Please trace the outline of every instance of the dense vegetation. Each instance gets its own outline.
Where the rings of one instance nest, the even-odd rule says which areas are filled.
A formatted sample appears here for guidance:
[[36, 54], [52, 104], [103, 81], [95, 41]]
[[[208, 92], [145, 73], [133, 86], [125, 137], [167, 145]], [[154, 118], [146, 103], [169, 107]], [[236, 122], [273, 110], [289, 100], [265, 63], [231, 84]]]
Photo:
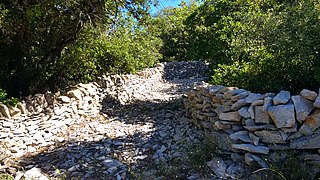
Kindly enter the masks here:
[[[191, 5], [187, 8], [183, 7], [176, 9], [167, 10], [166, 14], [171, 14], [169, 19], [175, 19], [174, 29], [170, 23], [163, 31], [165, 35], [164, 44], [170, 44], [168, 49], [163, 52], [164, 59], [170, 59], [177, 54], [176, 60], [202, 60], [210, 63], [212, 72], [211, 82], [215, 84], [221, 84], [229, 86], [235, 86], [248, 89], [257, 92], [277, 91], [284, 89], [297, 93], [304, 88], [308, 88], [318, 91], [320, 80], [320, 58], [319, 54], [320, 46], [320, 34], [318, 33], [320, 29], [320, 2], [316, 0], [303, 0], [283, 1], [267, 0], [263, 1], [251, 0], [217, 0], [213, 1], [205, 1], [200, 6], [195, 8]], [[167, 15], [160, 15], [160, 19], [168, 19]]]
[[52, 0], [48, 1], [36, 0], [30, 1], [6, 0], [0, 2], [0, 88], [5, 89], [12, 95], [26, 95], [30, 93], [42, 92], [46, 90], [56, 90], [69, 84], [93, 80], [100, 72], [129, 72], [153, 64], [160, 55], [156, 50], [161, 43], [147, 34], [148, 28], [144, 27], [146, 23], [147, 12], [151, 2], [147, 0], [112, 1], [106, 0], [74, 0], [70, 1]]
[[153, 2], [144, 0], [112, 1], [102, 0], [44, 1], [36, 0], [32, 1], [4, 0], [0, 4], [0, 89], [5, 89], [11, 95], [17, 96], [49, 90], [54, 91], [75, 83], [93, 81], [97, 76], [107, 73], [123, 73], [134, 72], [142, 68], [152, 66], [159, 61], [180, 61], [201, 60], [209, 63], [211, 68], [211, 83], [244, 88], [257, 92], [276, 91], [285, 89], [296, 93], [303, 88], [317, 90], [320, 83], [320, 59], [319, 55], [320, 45], [320, 2], [316, 0], [292, 0], [288, 1], [266, 0], [262, 1], [254, 0], [225, 0], [203, 1], [186, 3], [182, 2], [178, 8], [167, 8], [151, 16], [148, 12]]

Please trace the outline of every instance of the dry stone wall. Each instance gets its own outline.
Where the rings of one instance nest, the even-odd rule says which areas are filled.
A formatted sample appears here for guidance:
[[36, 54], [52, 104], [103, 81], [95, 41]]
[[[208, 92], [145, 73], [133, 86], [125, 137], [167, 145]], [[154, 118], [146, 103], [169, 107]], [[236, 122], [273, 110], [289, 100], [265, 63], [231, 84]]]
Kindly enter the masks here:
[[[106, 103], [116, 103], [125, 104], [140, 98], [144, 92], [141, 89], [147, 90], [152, 88], [152, 84], [142, 83], [151, 78], [154, 80], [161, 79], [164, 74], [164, 64], [159, 64], [154, 68], [149, 68], [139, 72], [135, 75], [130, 74], [122, 75], [110, 75], [102, 77], [96, 82], [85, 84], [79, 84], [70, 88], [64, 93], [54, 93], [48, 92], [27, 97], [24, 101], [20, 102], [16, 107], [9, 106], [0, 103], [0, 150], [1, 154], [5, 154], [16, 157], [19, 157], [27, 153], [33, 153], [39, 150], [39, 148], [58, 143], [65, 140], [62, 136], [68, 126], [89, 119], [105, 118], [106, 114], [101, 113]], [[103, 102], [107, 98], [114, 102]]]
[[316, 92], [305, 89], [301, 91], [299, 95], [293, 95], [287, 91], [282, 91], [278, 94], [272, 93], [261, 94], [253, 93], [244, 89], [239, 89], [235, 87], [227, 87], [219, 85], [212, 85], [205, 83], [195, 84], [193, 88], [187, 95], [184, 102], [188, 115], [192, 117], [194, 121], [197, 125], [205, 130], [205, 136], [224, 150], [231, 153], [234, 158], [234, 152], [247, 155], [254, 154], [263, 154], [267, 155], [274, 151], [283, 150], [308, 150], [316, 153], [313, 160], [317, 160], [320, 165], [320, 96]]

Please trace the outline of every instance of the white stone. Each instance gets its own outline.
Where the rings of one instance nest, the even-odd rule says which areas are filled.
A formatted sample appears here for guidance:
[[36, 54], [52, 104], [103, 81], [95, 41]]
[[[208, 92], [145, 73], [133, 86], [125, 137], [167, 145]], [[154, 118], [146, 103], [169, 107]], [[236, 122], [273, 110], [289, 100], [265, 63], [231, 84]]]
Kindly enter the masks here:
[[263, 110], [263, 111], [267, 111], [269, 107], [271, 107], [273, 105], [273, 101], [271, 97], [267, 97], [264, 99]]
[[310, 135], [314, 133], [314, 131], [320, 127], [320, 112], [315, 112], [315, 113], [308, 117], [306, 119], [303, 124], [299, 130], [299, 132], [305, 135]]
[[291, 97], [291, 98], [293, 101], [295, 107], [296, 117], [296, 118], [300, 123], [304, 121], [306, 117], [310, 114], [313, 109], [314, 109], [313, 104], [311, 101], [307, 100], [302, 97], [298, 95], [294, 96]]
[[275, 105], [282, 104], [286, 104], [290, 99], [290, 92], [288, 91], [281, 90], [280, 93], [277, 94], [273, 99], [274, 106]]
[[56, 99], [62, 101], [64, 103], [70, 103], [71, 101], [71, 99], [67, 96], [60, 96]]
[[245, 102], [248, 103], [253, 103], [255, 101], [260, 100], [264, 98], [264, 95], [252, 93], [251, 93], [245, 98]]
[[246, 99], [241, 99], [236, 102], [231, 106], [231, 110], [238, 110], [243, 107], [249, 104], [244, 100]]
[[287, 127], [288, 128], [294, 127], [295, 125], [296, 120], [295, 119], [294, 105], [292, 104], [288, 104], [286, 105], [281, 105], [273, 106], [268, 108], [268, 113], [275, 124], [277, 128]]
[[80, 100], [81, 102], [82, 98], [82, 92], [78, 89], [75, 89], [71, 90], [67, 92], [67, 96], [70, 98], [75, 98], [76, 100]]
[[2, 114], [4, 116], [10, 119], [11, 117], [9, 109], [7, 106], [1, 103], [0, 104], [0, 111]]
[[250, 118], [251, 116], [249, 112], [248, 111], [249, 108], [247, 107], [243, 107], [239, 109], [238, 112], [242, 117], [246, 118]]
[[302, 96], [302, 97], [311, 101], [315, 101], [316, 97], [317, 97], [317, 93], [313, 91], [305, 89], [304, 89], [300, 92], [300, 96]]
[[36, 180], [34, 179], [41, 180], [49, 180], [48, 177], [46, 177], [40, 168], [37, 168], [35, 167], [25, 172], [23, 178], [24, 176], [25, 180]]
[[271, 118], [269, 117], [268, 112], [263, 110], [263, 106], [256, 106], [255, 109], [255, 123], [261, 123], [268, 124], [272, 122]]
[[255, 117], [254, 106], [250, 106], [248, 110], [249, 113], [251, 117], [251, 119], [255, 119]]

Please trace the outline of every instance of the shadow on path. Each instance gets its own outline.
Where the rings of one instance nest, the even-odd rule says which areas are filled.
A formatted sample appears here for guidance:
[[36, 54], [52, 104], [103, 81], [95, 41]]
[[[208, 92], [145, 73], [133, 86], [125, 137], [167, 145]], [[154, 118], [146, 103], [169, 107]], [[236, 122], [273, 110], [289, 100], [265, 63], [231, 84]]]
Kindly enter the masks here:
[[[201, 135], [192, 127], [191, 122], [183, 116], [181, 99], [160, 103], [139, 101], [126, 105], [122, 105], [114, 99], [106, 98], [103, 102], [103, 111], [107, 116], [106, 120], [100, 120], [98, 126], [106, 125], [110, 128], [94, 133], [103, 138], [92, 141], [83, 141], [79, 138], [62, 142], [51, 147], [44, 148], [42, 153], [37, 154], [33, 156], [26, 156], [21, 159], [18, 165], [25, 168], [25, 170], [35, 167], [40, 168], [43, 173], [52, 178], [65, 179], [151, 179], [158, 177], [162, 177], [166, 179], [184, 179], [193, 172], [192, 167], [185, 162], [188, 149], [192, 143], [199, 143], [201, 140]], [[111, 127], [115, 132], [109, 132]], [[90, 124], [91, 122], [82, 122]]]

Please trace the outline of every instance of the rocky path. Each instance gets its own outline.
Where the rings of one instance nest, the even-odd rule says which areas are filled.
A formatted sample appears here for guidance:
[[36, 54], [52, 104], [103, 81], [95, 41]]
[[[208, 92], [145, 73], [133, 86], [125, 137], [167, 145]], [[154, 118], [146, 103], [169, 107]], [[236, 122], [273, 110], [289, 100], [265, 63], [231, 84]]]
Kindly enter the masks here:
[[[199, 163], [206, 155], [196, 151], [203, 139], [201, 131], [195, 128], [190, 119], [185, 117], [181, 98], [193, 83], [201, 82], [206, 79], [205, 74], [206, 66], [199, 62], [194, 62], [182, 63], [169, 63], [162, 65], [163, 71], [152, 75], [140, 74], [149, 78], [134, 79], [139, 83], [129, 83], [116, 92], [118, 99], [111, 93], [104, 98], [101, 111], [96, 116], [92, 116], [80, 121], [71, 118], [65, 119], [58, 118], [53, 124], [57, 125], [63, 121], [70, 121], [70, 123], [63, 122], [59, 131], [53, 135], [41, 136], [44, 140], [54, 135], [55, 141], [22, 156], [18, 158], [7, 158], [2, 154], [0, 169], [13, 176], [17, 179], [23, 178], [28, 179], [207, 179], [211, 177], [210, 172], [202, 169]], [[121, 98], [122, 89], [133, 89], [131, 101], [124, 104]], [[21, 133], [21, 138], [31, 134]], [[49, 131], [48, 128], [43, 131]]]

